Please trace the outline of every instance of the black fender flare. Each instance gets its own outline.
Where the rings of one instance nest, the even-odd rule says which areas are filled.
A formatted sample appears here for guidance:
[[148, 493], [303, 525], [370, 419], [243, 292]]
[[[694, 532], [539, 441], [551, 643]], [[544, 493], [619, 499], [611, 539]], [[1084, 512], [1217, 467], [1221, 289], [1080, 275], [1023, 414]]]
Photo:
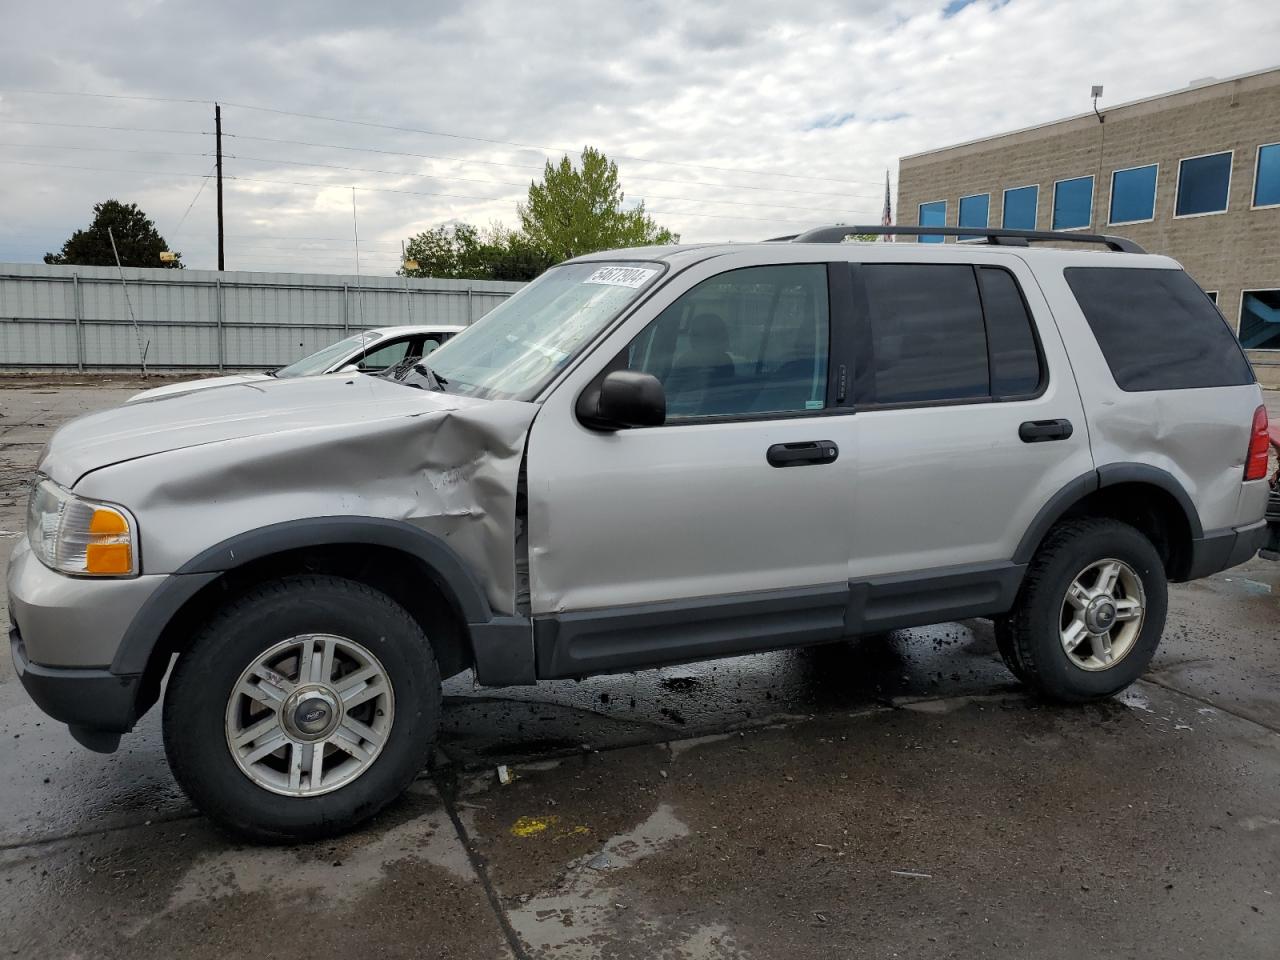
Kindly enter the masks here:
[[201, 552], [168, 577], [144, 604], [125, 633], [110, 668], [116, 675], [136, 675], [144, 673], [160, 636], [174, 616], [196, 593], [225, 573], [260, 559], [299, 548], [345, 544], [360, 544], [390, 547], [418, 558], [431, 569], [454, 598], [465, 622], [471, 625], [492, 623], [495, 619], [480, 582], [465, 563], [443, 539], [403, 521], [373, 517], [345, 516], [309, 518], [281, 522], [237, 534]]
[[1167, 471], [1149, 464], [1131, 463], [1106, 464], [1097, 469], [1100, 489], [1122, 483], [1138, 482], [1154, 486], [1170, 494], [1179, 505], [1187, 522], [1192, 540], [1200, 540], [1204, 535], [1204, 528], [1197, 509], [1190, 495], [1177, 478]]
[[1144, 483], [1158, 488], [1171, 495], [1178, 504], [1187, 522], [1192, 541], [1197, 541], [1204, 536], [1202, 523], [1193, 501], [1181, 483], [1170, 472], [1148, 464], [1125, 462], [1104, 465], [1077, 477], [1065, 485], [1042, 506], [1020, 540], [1013, 558], [1014, 562], [1024, 564], [1030, 562], [1038, 546], [1051, 527], [1082, 499], [1097, 490], [1123, 483]]

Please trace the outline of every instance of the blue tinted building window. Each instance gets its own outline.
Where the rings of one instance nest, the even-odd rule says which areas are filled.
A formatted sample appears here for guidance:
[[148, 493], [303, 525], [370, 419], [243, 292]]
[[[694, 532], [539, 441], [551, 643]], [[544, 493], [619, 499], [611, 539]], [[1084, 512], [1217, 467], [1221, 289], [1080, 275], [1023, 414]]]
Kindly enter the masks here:
[[1228, 192], [1231, 173], [1232, 153], [1227, 152], [1180, 160], [1175, 216], [1187, 216], [1226, 211], [1228, 206]]
[[1258, 151], [1253, 198], [1253, 205], [1257, 207], [1280, 205], [1280, 143], [1259, 146]]
[[1052, 229], [1061, 230], [1088, 227], [1092, 219], [1093, 176], [1086, 176], [1056, 182], [1054, 187]]
[[1109, 223], [1119, 224], [1151, 220], [1154, 216], [1154, 211], [1158, 166], [1154, 164], [1115, 171], [1112, 176]]
[[[946, 200], [919, 204], [918, 222], [920, 226], [944, 226], [946, 214]], [[941, 235], [922, 235], [918, 237], [918, 242], [925, 243], [942, 243], [945, 238]]]
[[[989, 224], [989, 218], [990, 194], [984, 193], [960, 198], [959, 205], [958, 226], [964, 227], [987, 228]], [[962, 237], [958, 239], [966, 239]]]
[[1242, 298], [1239, 334], [1240, 344], [1249, 349], [1280, 349], [1280, 290], [1245, 291]]
[[1036, 229], [1036, 222], [1038, 202], [1038, 185], [1032, 185], [1004, 191], [1002, 227], [1010, 229]]

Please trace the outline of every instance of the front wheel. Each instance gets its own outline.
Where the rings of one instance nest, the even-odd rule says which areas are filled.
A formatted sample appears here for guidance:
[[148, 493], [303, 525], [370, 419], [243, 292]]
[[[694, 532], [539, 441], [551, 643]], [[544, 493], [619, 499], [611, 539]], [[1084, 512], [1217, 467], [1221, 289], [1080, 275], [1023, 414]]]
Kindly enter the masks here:
[[1105, 517], [1064, 521], [1051, 530], [1028, 569], [1013, 610], [997, 630], [1000, 651], [1011, 671], [1036, 691], [1052, 699], [1076, 703], [1111, 696], [1137, 680], [1153, 657], [1163, 630], [1167, 609], [1167, 580], [1159, 554], [1149, 540], [1134, 527]]
[[431, 648], [419, 625], [393, 600], [361, 583], [330, 576], [297, 576], [257, 586], [221, 610], [181, 656], [166, 690], [163, 739], [174, 776], [194, 803], [220, 825], [253, 839], [271, 841], [315, 838], [343, 832], [371, 816], [402, 793], [426, 763], [437, 730], [441, 703], [440, 678]]

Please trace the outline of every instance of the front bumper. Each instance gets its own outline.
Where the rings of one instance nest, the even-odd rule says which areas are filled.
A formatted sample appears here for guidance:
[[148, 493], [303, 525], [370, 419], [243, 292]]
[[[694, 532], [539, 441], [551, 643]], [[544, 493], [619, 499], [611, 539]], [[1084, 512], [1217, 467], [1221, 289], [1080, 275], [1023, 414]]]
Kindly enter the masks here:
[[17, 674], [25, 690], [39, 708], [53, 718], [67, 724], [73, 736], [84, 745], [100, 752], [111, 752], [116, 748], [121, 734], [130, 731], [135, 721], [141, 676], [119, 676], [105, 669], [87, 668], [52, 668], [33, 663], [29, 660], [19, 628], [15, 626], [10, 629], [11, 652]]
[[10, 559], [7, 580], [11, 624], [20, 626], [30, 659], [37, 664], [54, 667], [106, 667], [113, 663], [126, 632], [146, 603], [167, 578], [163, 575], [147, 575], [128, 578], [97, 578], [71, 577], [52, 570], [37, 559], [24, 536], [16, 546]]
[[35, 557], [24, 536], [12, 553], [7, 579], [11, 653], [20, 682], [37, 706], [51, 717], [67, 724], [73, 736], [88, 748], [108, 753], [117, 746], [121, 734], [130, 730], [137, 718], [139, 705], [151, 702], [140, 696], [143, 678], [140, 671], [111, 672], [109, 667], [137, 614], [167, 577], [161, 575], [120, 579], [72, 578], [49, 569]]

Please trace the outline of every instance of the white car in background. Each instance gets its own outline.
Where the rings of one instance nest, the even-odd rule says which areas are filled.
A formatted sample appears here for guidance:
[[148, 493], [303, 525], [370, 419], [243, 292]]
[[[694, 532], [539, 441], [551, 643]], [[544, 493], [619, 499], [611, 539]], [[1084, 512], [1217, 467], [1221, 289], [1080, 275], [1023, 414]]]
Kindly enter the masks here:
[[340, 372], [378, 372], [396, 364], [411, 356], [423, 358], [466, 327], [459, 325], [436, 325], [382, 327], [361, 331], [283, 367], [262, 373], [245, 373], [186, 381], [145, 390], [129, 398], [128, 403], [226, 385], [273, 379], [286, 379]]

